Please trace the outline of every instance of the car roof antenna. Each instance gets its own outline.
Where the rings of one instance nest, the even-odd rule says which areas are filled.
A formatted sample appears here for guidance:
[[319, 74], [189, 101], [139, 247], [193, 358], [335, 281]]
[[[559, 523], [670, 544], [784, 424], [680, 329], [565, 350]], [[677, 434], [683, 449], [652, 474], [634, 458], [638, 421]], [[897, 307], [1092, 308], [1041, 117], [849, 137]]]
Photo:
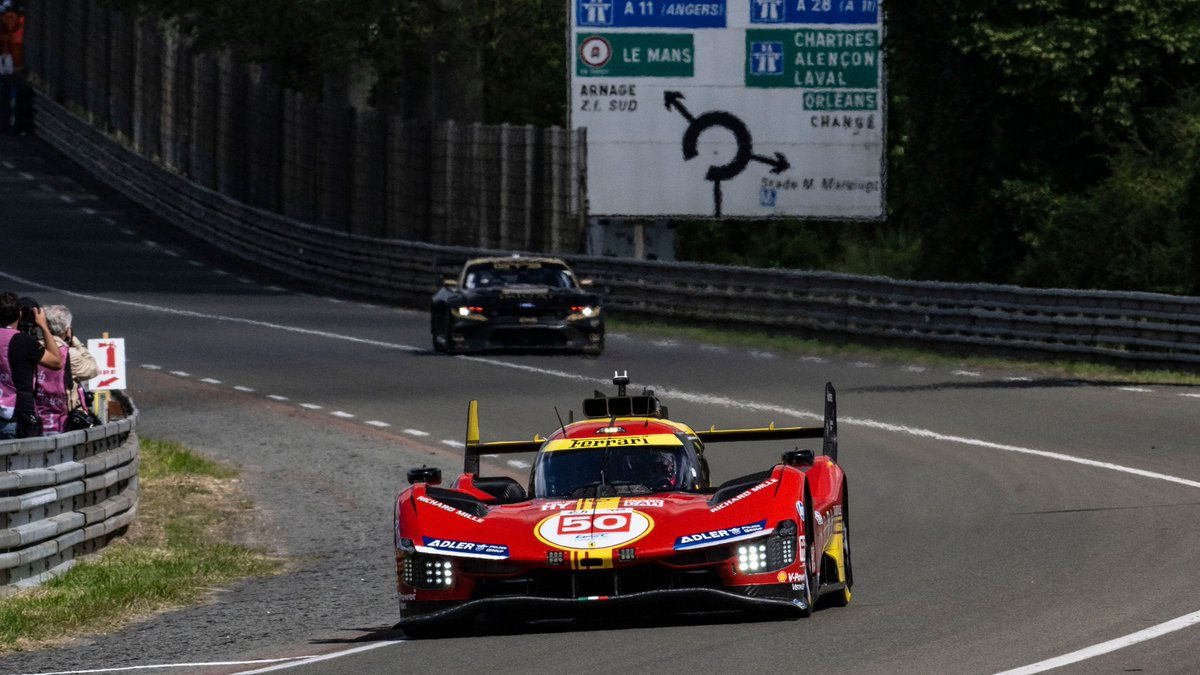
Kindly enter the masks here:
[[556, 406], [554, 406], [554, 410], [557, 418], [560, 424], [560, 428], [565, 438], [567, 433], [565, 429], [562, 418]]

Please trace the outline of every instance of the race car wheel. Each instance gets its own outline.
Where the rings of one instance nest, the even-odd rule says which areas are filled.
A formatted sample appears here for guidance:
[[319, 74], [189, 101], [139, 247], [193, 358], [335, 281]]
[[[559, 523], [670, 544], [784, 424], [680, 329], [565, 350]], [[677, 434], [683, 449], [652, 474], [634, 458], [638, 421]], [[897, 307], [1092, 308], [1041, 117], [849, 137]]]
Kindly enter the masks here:
[[843, 482], [843, 500], [842, 555], [844, 574], [844, 587], [828, 595], [831, 606], [843, 607], [847, 606], [851, 600], [853, 580], [850, 543], [849, 545], [849, 517], [848, 494], [847, 486]]
[[815, 546], [815, 534], [814, 517], [810, 492], [806, 485], [804, 493], [804, 522], [805, 544], [803, 552], [805, 564], [806, 581], [801, 599], [803, 605], [800, 609], [800, 615], [805, 618], [812, 614], [817, 597], [817, 592], [819, 581], [818, 575], [813, 572], [819, 568], [820, 560], [820, 553]]
[[431, 336], [432, 346], [434, 351], [441, 353], [445, 351], [443, 345], [439, 341], [437, 333], [432, 333]]

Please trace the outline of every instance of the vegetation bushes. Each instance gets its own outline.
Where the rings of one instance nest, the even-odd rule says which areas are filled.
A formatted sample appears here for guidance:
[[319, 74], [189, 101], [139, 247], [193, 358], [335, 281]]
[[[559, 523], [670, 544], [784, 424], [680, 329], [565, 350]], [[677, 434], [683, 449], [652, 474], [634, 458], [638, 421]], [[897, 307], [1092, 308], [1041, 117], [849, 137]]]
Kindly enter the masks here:
[[[888, 123], [888, 216], [885, 223], [681, 223], [681, 252], [686, 258], [757, 265], [834, 269], [917, 278], [1200, 293], [1200, 182], [1196, 141], [1200, 112], [1194, 87], [1200, 85], [1200, 0], [894, 0], [887, 3]], [[223, 41], [260, 58], [286, 64], [298, 86], [320, 81], [323, 73], [366, 67], [378, 76], [377, 98], [412, 96], [443, 63], [467, 59], [482, 73], [483, 120], [545, 125], [565, 123], [565, 11], [562, 3], [533, 0], [109, 0], [182, 17], [184, 25], [204, 39]]]

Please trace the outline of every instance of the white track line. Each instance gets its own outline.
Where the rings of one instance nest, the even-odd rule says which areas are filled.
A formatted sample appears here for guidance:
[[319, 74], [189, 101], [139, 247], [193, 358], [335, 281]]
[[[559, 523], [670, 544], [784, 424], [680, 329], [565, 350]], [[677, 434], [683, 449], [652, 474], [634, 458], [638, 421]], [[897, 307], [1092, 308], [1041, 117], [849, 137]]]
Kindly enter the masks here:
[[240, 392], [251, 393], [255, 392], [255, 389], [253, 388], [241, 385], [236, 385], [232, 388]]
[[188, 264], [194, 267], [203, 267], [204, 263], [194, 260], [187, 260]]
[[459, 441], [455, 440], [443, 440], [440, 442], [451, 447], [458, 448], [464, 448], [465, 444]]
[[950, 372], [952, 375], [977, 378], [983, 375], [979, 372], [975, 371], [961, 370], [954, 370]]
[[778, 358], [776, 354], [769, 352], [757, 350], [752, 350], [747, 353], [753, 358], [760, 359], [773, 359]]
[[191, 668], [267, 664], [293, 661], [314, 658], [313, 656], [300, 656], [298, 657], [291, 657], [237, 661], [226, 661], [144, 665], [108, 668], [77, 670], [44, 672], [37, 675], [80, 675], [98, 673], [123, 672], [141, 670], [171, 668]]
[[1200, 612], [1194, 612], [1125, 636], [1101, 643], [1064, 655], [1000, 673], [999, 675], [1027, 675], [1057, 668], [1105, 654], [1176, 631], [1192, 626], [1200, 622]]
[[277, 665], [259, 669], [239, 672], [239, 675], [249, 675], [291, 668], [310, 664], [389, 646], [401, 644], [404, 640], [391, 640], [373, 643], [333, 653], [291, 661]]
[[15, 169], [15, 165], [12, 162], [8, 161], [5, 161], [1, 162], [6, 169], [13, 170]]
[[162, 370], [162, 366], [154, 364], [142, 364], [141, 367], [145, 369], [158, 371], [157, 370]]
[[333, 416], [345, 419], [354, 418], [355, 416], [354, 414], [339, 410], [329, 412]]
[[200, 381], [204, 383], [217, 385], [222, 384], [222, 381], [217, 379], [211, 378], [202, 378]]
[[35, 176], [27, 172], [21, 172], [20, 175], [24, 180], [30, 181], [35, 180]]
[[519, 460], [508, 460], [506, 463], [510, 466], [520, 469], [527, 469], [532, 466], [527, 462]]
[[1121, 391], [1137, 393], [1151, 393], [1153, 390], [1141, 387], [1129, 386], [1127, 387], [1118, 387], [1117, 389]]
[[97, 214], [99, 212], [95, 209], [90, 207], [81, 207], [81, 212], [88, 216], [92, 216]]
[[304, 408], [311, 410], [319, 410], [323, 408], [323, 406], [315, 404], [309, 403], [300, 403], [299, 405]]
[[178, 370], [174, 370], [169, 373], [180, 377], [190, 377], [190, 373], [183, 371]]
[[[1064, 454], [944, 434], [928, 430], [861, 418], [851, 418], [838, 420], [844, 425], [872, 428], [923, 438], [1038, 457], [1109, 470], [1200, 489], [1200, 481]], [[20, 284], [83, 299], [174, 315], [244, 324], [415, 353], [423, 353], [428, 350], [419, 347], [237, 317], [210, 314], [110, 298], [61, 289], [0, 271], [0, 276]], [[744, 401], [650, 385], [665, 398], [676, 398], [704, 404], [776, 413], [820, 421], [823, 416], [813, 412], [788, 408], [772, 404]], [[454, 358], [461, 362], [472, 362], [577, 381], [605, 385], [610, 384], [609, 380], [558, 370], [537, 367], [483, 357], [459, 356]], [[1196, 614], [1190, 614], [1148, 629], [1072, 653], [1077, 655], [1102, 646], [1130, 640], [1142, 641], [1193, 625]], [[456, 447], [464, 447], [459, 441], [443, 440], [444, 444]], [[383, 642], [365, 648], [373, 648], [393, 643]], [[351, 651], [319, 658], [333, 658]], [[304, 407], [321, 408], [312, 404], [300, 404]], [[1045, 667], [1022, 672], [1040, 672]], [[1150, 635], [1146, 631], [1159, 631]], [[1034, 668], [1037, 663], [1025, 668]]]
[[124, 227], [120, 229], [121, 234], [122, 233], [131, 236], [135, 234], [134, 230], [131, 229], [126, 227]]
[[284, 402], [289, 400], [289, 398], [285, 396], [279, 395], [271, 394], [266, 397], [276, 401]]
[[854, 368], [862, 368], [866, 369], [873, 368], [877, 367], [875, 363], [860, 361], [852, 364]]
[[391, 426], [389, 423], [381, 421], [375, 420], [370, 420], [363, 422], [367, 425], [379, 428], [386, 428]]
[[1017, 376], [1015, 377], [1005, 377], [1003, 381], [1012, 382], [1032, 382], [1033, 380], [1031, 377]]
[[1200, 398], [1200, 394], [1192, 393], [1180, 393], [1179, 396], [1184, 397], [1196, 398]]
[[403, 433], [414, 436], [419, 437], [426, 437], [430, 435], [429, 433], [418, 429], [410, 428], [403, 429]]
[[805, 356], [798, 359], [802, 362], [812, 363], [823, 364], [828, 362], [828, 359], [822, 357], [814, 356]]
[[925, 372], [926, 368], [919, 366], [909, 365], [903, 367], [902, 371], [913, 373], [920, 373]]

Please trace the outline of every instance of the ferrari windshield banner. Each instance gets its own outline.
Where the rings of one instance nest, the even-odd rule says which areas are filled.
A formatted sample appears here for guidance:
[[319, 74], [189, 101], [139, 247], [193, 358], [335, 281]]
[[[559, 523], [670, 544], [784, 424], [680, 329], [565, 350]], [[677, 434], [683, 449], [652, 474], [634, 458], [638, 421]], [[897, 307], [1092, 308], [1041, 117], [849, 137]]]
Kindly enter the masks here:
[[587, 129], [587, 168], [590, 215], [766, 218], [881, 219], [884, 213], [884, 146], [885, 80], [882, 13], [879, 0], [569, 0], [570, 125]]

